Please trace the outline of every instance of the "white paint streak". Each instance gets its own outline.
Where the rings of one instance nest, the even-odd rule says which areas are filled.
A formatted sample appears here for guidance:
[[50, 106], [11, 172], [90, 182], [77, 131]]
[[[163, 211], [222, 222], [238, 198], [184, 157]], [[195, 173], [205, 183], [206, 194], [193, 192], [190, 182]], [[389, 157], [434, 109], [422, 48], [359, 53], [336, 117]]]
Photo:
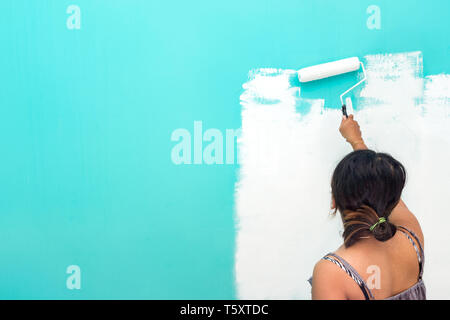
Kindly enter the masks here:
[[[260, 69], [251, 72], [249, 81], [243, 85], [245, 90], [241, 97], [242, 111], [242, 135], [239, 141], [241, 161], [240, 177], [236, 191], [236, 204], [238, 227], [235, 271], [238, 297], [244, 299], [310, 299], [310, 285], [306, 281], [311, 275], [314, 264], [325, 254], [336, 249], [341, 243], [339, 232], [342, 227], [339, 217], [329, 219], [331, 173], [338, 161], [351, 150], [337, 132], [342, 113], [338, 110], [324, 109], [322, 100], [306, 100], [299, 98], [298, 89], [290, 85], [289, 80], [294, 70]], [[450, 218], [446, 202], [450, 188], [450, 118], [449, 75], [422, 76], [422, 56], [420, 52], [365, 56], [368, 81], [356, 103], [358, 107], [355, 117], [360, 123], [365, 138], [370, 148], [390, 153], [405, 165], [409, 175], [403, 198], [422, 223], [426, 241], [425, 279], [429, 298], [448, 298], [450, 259], [448, 252]], [[310, 112], [302, 116], [295, 110], [299, 102], [312, 104]]]

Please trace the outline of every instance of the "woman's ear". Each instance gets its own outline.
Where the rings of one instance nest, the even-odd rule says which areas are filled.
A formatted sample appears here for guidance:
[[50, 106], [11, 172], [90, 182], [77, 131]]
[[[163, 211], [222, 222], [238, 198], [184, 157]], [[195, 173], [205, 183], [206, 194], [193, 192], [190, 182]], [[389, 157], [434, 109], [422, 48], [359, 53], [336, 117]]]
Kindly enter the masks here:
[[332, 195], [331, 208], [332, 209], [336, 209], [336, 205], [334, 197]]

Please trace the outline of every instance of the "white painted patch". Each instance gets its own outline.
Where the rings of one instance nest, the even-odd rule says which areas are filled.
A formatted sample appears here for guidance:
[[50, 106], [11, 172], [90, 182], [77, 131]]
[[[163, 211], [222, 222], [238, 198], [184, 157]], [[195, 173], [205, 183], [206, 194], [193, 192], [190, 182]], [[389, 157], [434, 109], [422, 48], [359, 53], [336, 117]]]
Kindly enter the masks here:
[[[311, 275], [314, 264], [325, 254], [336, 249], [343, 242], [338, 232], [343, 228], [339, 217], [329, 218], [331, 173], [340, 159], [352, 150], [337, 132], [341, 116], [340, 110], [324, 109], [322, 100], [306, 100], [299, 98], [299, 88], [292, 87], [289, 81], [295, 70], [259, 69], [251, 72], [249, 81], [243, 85], [245, 90], [241, 97], [242, 111], [242, 134], [239, 142], [241, 162], [240, 177], [236, 190], [236, 204], [238, 228], [235, 271], [238, 299], [310, 299], [310, 286], [307, 280]], [[368, 81], [354, 104], [357, 108], [355, 115], [361, 126], [365, 140], [371, 149], [390, 153], [405, 165], [409, 175], [403, 198], [422, 224], [426, 240], [426, 252], [425, 279], [429, 298], [449, 298], [450, 278], [446, 276], [450, 267], [450, 258], [447, 247], [450, 242], [450, 214], [446, 208], [450, 187], [450, 76], [445, 74], [422, 77], [422, 56], [420, 52], [398, 54], [372, 55], [365, 57]], [[301, 116], [296, 110], [298, 103], [311, 104], [310, 112]]]

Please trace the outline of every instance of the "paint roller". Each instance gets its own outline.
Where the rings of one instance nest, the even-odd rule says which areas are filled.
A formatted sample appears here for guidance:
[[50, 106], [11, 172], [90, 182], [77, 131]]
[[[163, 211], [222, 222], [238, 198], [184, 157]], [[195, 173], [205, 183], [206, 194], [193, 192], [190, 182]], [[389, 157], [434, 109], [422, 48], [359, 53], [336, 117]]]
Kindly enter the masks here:
[[352, 90], [366, 80], [366, 75], [363, 63], [356, 57], [348, 58], [326, 63], [304, 68], [298, 70], [298, 78], [300, 82], [308, 82], [322, 79], [358, 70], [362, 67], [363, 75], [363, 79], [345, 91], [340, 95], [340, 98], [342, 106], [342, 111], [344, 116], [348, 117], [347, 108], [351, 111], [352, 109], [352, 104], [350, 96], [345, 99], [346, 103], [343, 102], [343, 96], [350, 92]]

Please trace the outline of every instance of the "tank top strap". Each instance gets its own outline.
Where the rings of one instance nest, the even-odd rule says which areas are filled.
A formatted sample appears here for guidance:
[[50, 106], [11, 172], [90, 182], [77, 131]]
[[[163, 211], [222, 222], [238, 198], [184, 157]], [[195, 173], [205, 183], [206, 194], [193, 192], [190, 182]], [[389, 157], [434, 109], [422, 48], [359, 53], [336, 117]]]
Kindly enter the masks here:
[[356, 270], [345, 260], [339, 256], [333, 253], [329, 253], [322, 258], [322, 259], [327, 260], [335, 264], [342, 269], [357, 283], [364, 295], [366, 300], [374, 299], [372, 293], [368, 287], [365, 282]]
[[424, 255], [424, 251], [420, 241], [416, 234], [412, 231], [402, 226], [397, 226], [397, 229], [406, 235], [406, 236], [412, 244], [416, 252], [418, 258], [419, 266], [419, 279], [422, 279], [424, 260], [425, 260]]

